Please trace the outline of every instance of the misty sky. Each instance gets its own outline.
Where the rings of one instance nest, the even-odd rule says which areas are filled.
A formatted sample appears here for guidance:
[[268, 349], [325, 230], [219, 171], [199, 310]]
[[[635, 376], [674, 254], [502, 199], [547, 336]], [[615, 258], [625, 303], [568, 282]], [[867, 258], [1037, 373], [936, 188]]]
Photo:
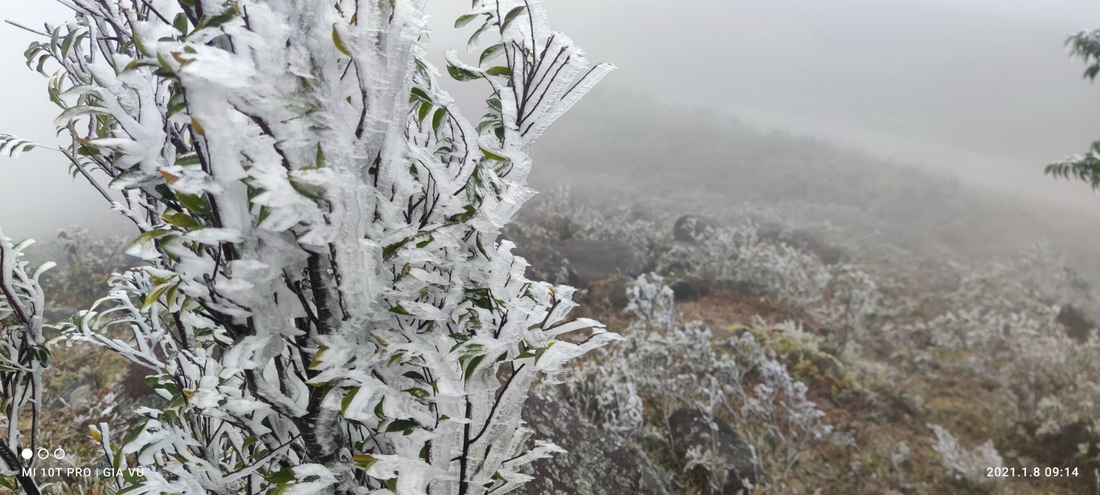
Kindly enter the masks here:
[[[613, 62], [620, 67], [603, 84], [645, 95], [659, 102], [706, 108], [735, 115], [748, 122], [820, 136], [879, 155], [972, 179], [1012, 192], [1038, 191], [1060, 201], [1096, 201], [1081, 184], [1058, 184], [1040, 174], [1043, 163], [1083, 150], [1100, 135], [1100, 89], [1082, 80], [1080, 62], [1069, 62], [1062, 44], [1068, 33], [1100, 26], [1100, 2], [1081, 0], [751, 0], [547, 0], [552, 25], [573, 37], [596, 60]], [[106, 204], [88, 188], [67, 178], [65, 163], [60, 155], [39, 151], [15, 160], [0, 158], [0, 226], [11, 237], [50, 237], [56, 228], [101, 216]], [[45, 79], [25, 69], [21, 53], [34, 36], [3, 24], [0, 29], [0, 131], [51, 143], [56, 111], [46, 98]], [[32, 26], [67, 19], [64, 9], [50, 1], [0, 0], [10, 19]], [[454, 34], [449, 26], [468, 2], [430, 2], [436, 46], [461, 44], [470, 31]]]

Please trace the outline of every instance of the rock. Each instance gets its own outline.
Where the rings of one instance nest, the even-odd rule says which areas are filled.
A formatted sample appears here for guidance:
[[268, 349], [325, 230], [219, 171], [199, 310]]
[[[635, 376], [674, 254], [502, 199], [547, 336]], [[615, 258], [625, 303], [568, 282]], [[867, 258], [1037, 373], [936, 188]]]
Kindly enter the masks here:
[[697, 278], [688, 278], [673, 282], [670, 286], [674, 293], [676, 302], [690, 302], [708, 296], [714, 288], [714, 282], [705, 279]]
[[514, 493], [529, 495], [617, 495], [623, 494], [665, 495], [669, 493], [663, 482], [665, 478], [649, 458], [617, 443], [614, 435], [588, 423], [580, 413], [562, 401], [532, 396], [528, 398], [523, 411], [523, 418], [535, 432], [534, 439], [548, 439], [568, 452], [534, 462], [532, 475], [536, 478], [525, 484]]
[[649, 269], [650, 261], [645, 252], [631, 245], [612, 241], [581, 239], [570, 239], [553, 245], [552, 249], [559, 253], [568, 261], [570, 273], [570, 283], [580, 288], [586, 288], [596, 281], [618, 275], [629, 278], [634, 278]]
[[154, 398], [160, 399], [155, 390], [147, 383], [145, 378], [153, 371], [134, 363], [130, 363], [121, 378], [120, 382], [122, 395], [127, 398], [140, 400]]
[[1063, 325], [1067, 336], [1079, 342], [1086, 342], [1092, 330], [1097, 327], [1083, 312], [1070, 303], [1061, 308], [1056, 318], [1056, 322]]
[[804, 230], [786, 230], [781, 227], [773, 225], [760, 230], [760, 238], [785, 244], [805, 253], [815, 256], [827, 265], [831, 265], [845, 262], [849, 260], [849, 255], [842, 249], [827, 243], [818, 236]]
[[[686, 462], [688, 451], [696, 448], [701, 452], [712, 451], [718, 461], [726, 470], [726, 478], [722, 484], [723, 488], [720, 493], [727, 495], [744, 493], [742, 478], [755, 483], [759, 469], [753, 450], [737, 432], [728, 423], [716, 418], [710, 418], [697, 410], [690, 408], [681, 408], [673, 413], [668, 421], [671, 435], [675, 442], [676, 455]], [[693, 474], [705, 478], [706, 474], [703, 467], [696, 467]]]
[[708, 230], [715, 230], [722, 227], [715, 221], [705, 217], [694, 215], [683, 215], [675, 223], [673, 228], [674, 240], [691, 244], [698, 244], [707, 234]]
[[575, 300], [582, 303], [599, 305], [619, 310], [625, 309], [629, 303], [629, 299], [627, 293], [628, 289], [634, 285], [634, 278], [629, 278], [618, 275], [613, 275], [611, 277], [594, 281], [589, 285], [587, 293]]
[[512, 250], [515, 254], [524, 258], [529, 264], [526, 274], [528, 278], [555, 283], [567, 283], [581, 289], [588, 289], [602, 281], [615, 280], [620, 277], [633, 279], [650, 268], [650, 260], [646, 253], [632, 245], [611, 241], [584, 239], [569, 239], [551, 245], [539, 244], [531, 244]]
[[75, 308], [67, 307], [47, 307], [44, 312], [43, 318], [45, 322], [55, 322], [66, 321], [79, 310]]
[[517, 246], [513, 251], [515, 255], [523, 257], [529, 265], [525, 273], [526, 277], [532, 280], [544, 281], [556, 284], [568, 283], [570, 277], [569, 260], [554, 248], [541, 244], [532, 244], [521, 248]]

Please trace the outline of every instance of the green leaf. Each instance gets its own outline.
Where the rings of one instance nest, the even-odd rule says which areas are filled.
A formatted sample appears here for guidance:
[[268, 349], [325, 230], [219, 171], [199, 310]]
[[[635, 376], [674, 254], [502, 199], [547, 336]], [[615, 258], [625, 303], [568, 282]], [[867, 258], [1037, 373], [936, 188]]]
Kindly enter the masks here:
[[168, 104], [168, 115], [171, 116], [186, 109], [186, 100], [181, 92], [176, 92], [170, 97]]
[[479, 355], [472, 358], [467, 365], [464, 375], [466, 381], [468, 381], [476, 370], [478, 365], [485, 359], [485, 355]]
[[24, 57], [27, 61], [28, 68], [37, 54], [43, 50], [42, 44], [36, 41], [30, 43], [28, 47], [24, 53]]
[[180, 203], [191, 212], [200, 216], [208, 216], [211, 212], [211, 208], [209, 203], [204, 196], [182, 193], [177, 193], [176, 196]]
[[321, 347], [315, 354], [307, 368], [313, 370], [311, 369], [315, 369], [322, 364], [321, 357], [328, 349], [327, 347]]
[[486, 74], [494, 76], [507, 77], [511, 76], [511, 69], [505, 66], [496, 66], [487, 70]]
[[463, 82], [479, 79], [481, 76], [474, 72], [448, 63], [447, 69], [450, 76], [455, 80]]
[[339, 35], [336, 25], [334, 23], [332, 33], [332, 38], [335, 45], [338, 50], [345, 55], [350, 57], [351, 55], [350, 51]]
[[361, 467], [365, 470], [369, 470], [378, 460], [376, 458], [368, 454], [359, 454], [353, 456], [352, 459], [355, 464]]
[[511, 22], [522, 13], [526, 10], [526, 6], [517, 6], [509, 11], [506, 15], [503, 23], [501, 27], [501, 31], [506, 30]]
[[475, 237], [475, 244], [479, 252], [487, 258], [491, 258], [488, 253], [483, 244], [481, 235], [477, 234]]
[[292, 469], [287, 468], [274, 472], [264, 477], [269, 483], [280, 485], [289, 483], [295, 479]]
[[1100, 72], [1100, 65], [1092, 65], [1086, 69], [1084, 73], [1084, 77], [1090, 80], [1094, 80]]
[[479, 65], [482, 65], [486, 62], [493, 59], [500, 55], [504, 48], [503, 43], [499, 43], [489, 47], [483, 51], [480, 57], [479, 61]]
[[488, 150], [483, 147], [479, 147], [484, 155], [486, 157], [493, 160], [501, 162], [505, 162], [509, 161], [508, 158], [494, 152]]
[[490, 23], [486, 22], [474, 32], [469, 39], [467, 43], [468, 50], [472, 51], [476, 45], [476, 43], [480, 36], [492, 25], [496, 25], [496, 23]]
[[423, 122], [434, 106], [429, 103], [422, 103], [419, 110], [418, 115], [418, 120]]
[[86, 35], [86, 31], [79, 29], [71, 30], [64, 38], [61, 48], [62, 57], [67, 58], [70, 50], [74, 44], [78, 43], [80, 38], [82, 38]]
[[120, 446], [126, 446], [132, 443], [143, 434], [147, 425], [147, 421], [145, 421], [136, 426], [131, 432], [125, 439]]
[[93, 114], [110, 114], [105, 108], [92, 106], [93, 105], [78, 105], [65, 109], [55, 120], [55, 125], [62, 127], [67, 123], [76, 118], [84, 115]]
[[188, 231], [200, 229], [205, 227], [204, 225], [198, 222], [190, 215], [184, 212], [175, 212], [171, 213], [167, 213], [163, 215], [165, 221], [172, 225]]
[[292, 176], [288, 177], [288, 181], [293, 189], [301, 195], [312, 200], [322, 200], [325, 196], [325, 189], [319, 185], [303, 182]]
[[0, 155], [7, 156], [14, 158], [18, 158], [21, 153], [29, 151], [38, 146], [38, 145], [30, 141], [19, 138], [15, 136], [4, 134], [0, 134]]
[[197, 119], [193, 115], [190, 120], [193, 131], [200, 136], [205, 136], [205, 129]]
[[476, 307], [487, 310], [493, 310], [492, 298], [490, 296], [489, 290], [485, 288], [477, 289], [467, 290], [471, 302], [473, 302]]
[[438, 133], [441, 126], [447, 114], [446, 108], [440, 107], [436, 112], [432, 120], [432, 127], [434, 132]]
[[360, 390], [360, 387], [354, 387], [345, 395], [341, 402], [341, 413], [346, 416], [347, 410], [354, 398]]
[[456, 29], [464, 27], [479, 16], [479, 14], [467, 14], [461, 16], [456, 19], [454, 26]]
[[156, 239], [169, 234], [169, 231], [163, 230], [150, 230], [139, 235], [129, 244], [132, 247], [152, 242]]
[[410, 433], [418, 425], [414, 422], [406, 419], [399, 419], [391, 422], [387, 427], [385, 431], [388, 433], [391, 432], [403, 432], [406, 434]]
[[218, 27], [236, 18], [240, 13], [239, 9], [236, 4], [231, 4], [219, 14], [209, 17], [204, 17], [200, 22], [200, 27]]
[[137, 59], [130, 62], [125, 66], [121, 72], [125, 73], [141, 67], [158, 67], [157, 63], [150, 59], [144, 58], [140, 58], [142, 59]]
[[413, 87], [411, 90], [410, 101], [414, 101], [418, 100], [426, 103], [433, 104], [432, 98], [421, 88], [417, 87]]
[[537, 366], [539, 360], [553, 343], [554, 342], [550, 342], [546, 347], [540, 347], [535, 350], [534, 357], [534, 361]]
[[173, 27], [183, 35], [187, 35], [188, 31], [188, 19], [185, 13], [179, 12], [173, 19]]
[[184, 154], [176, 156], [175, 165], [186, 167], [189, 166], [196, 166], [201, 164], [199, 157], [196, 152], [189, 152]]
[[404, 240], [388, 245], [383, 248], [383, 258], [388, 259], [392, 257], [396, 252], [408, 242], [408, 239], [404, 239]]
[[166, 281], [153, 287], [144, 297], [144, 301], [140, 312], [145, 312], [155, 305], [160, 298], [165, 295], [170, 289], [179, 284], [178, 280], [174, 281]]

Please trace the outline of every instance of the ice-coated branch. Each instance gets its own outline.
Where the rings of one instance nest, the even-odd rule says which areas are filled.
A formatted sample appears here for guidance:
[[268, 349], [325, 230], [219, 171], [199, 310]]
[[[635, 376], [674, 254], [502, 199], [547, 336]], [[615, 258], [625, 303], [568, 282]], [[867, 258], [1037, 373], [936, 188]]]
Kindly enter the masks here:
[[[38, 420], [42, 401], [42, 373], [48, 365], [49, 352], [48, 344], [43, 334], [44, 295], [39, 282], [39, 276], [54, 265], [44, 265], [27, 274], [27, 261], [21, 259], [23, 250], [34, 241], [15, 244], [0, 231], [0, 398], [3, 398], [5, 416], [0, 423], [6, 431], [5, 439], [0, 444], [0, 474], [14, 477], [27, 494], [40, 494], [34, 478], [25, 474], [22, 468], [29, 467], [18, 455], [26, 448], [36, 449]], [[21, 419], [21, 412], [29, 406], [30, 422]], [[24, 423], [29, 423], [28, 431], [23, 432]]]
[[[146, 478], [124, 481], [141, 493], [208, 492], [365, 493], [383, 489], [398, 493], [469, 494], [509, 491], [528, 478], [518, 469], [556, 449], [544, 444], [530, 451], [519, 413], [537, 375], [560, 373], [565, 362], [617, 338], [592, 320], [569, 320], [572, 289], [529, 280], [510, 243], [496, 241], [502, 228], [529, 197], [530, 147], [539, 134], [611, 68], [590, 65], [565, 34], [550, 32], [541, 1], [478, 1], [466, 22], [481, 19], [478, 39], [494, 41], [475, 68], [455, 61], [446, 70], [452, 78], [486, 80], [495, 88], [479, 126], [469, 122], [439, 85], [419, 43], [427, 28], [424, 1], [142, 0], [119, 2], [63, 0], [80, 17], [48, 30], [26, 53], [29, 66], [44, 73], [55, 67], [49, 94], [61, 110], [56, 126], [73, 139], [63, 150], [79, 174], [110, 177], [100, 194], [123, 193], [114, 206], [140, 230], [128, 251], [147, 265], [112, 278], [110, 294], [65, 327], [70, 337], [96, 343], [146, 368], [157, 393], [170, 401], [162, 410], [143, 409], [147, 421], [122, 443], [103, 443], [118, 464], [146, 466]], [[111, 324], [129, 328], [133, 338], [119, 339], [104, 333]], [[558, 339], [586, 329], [593, 332], [579, 343]]]

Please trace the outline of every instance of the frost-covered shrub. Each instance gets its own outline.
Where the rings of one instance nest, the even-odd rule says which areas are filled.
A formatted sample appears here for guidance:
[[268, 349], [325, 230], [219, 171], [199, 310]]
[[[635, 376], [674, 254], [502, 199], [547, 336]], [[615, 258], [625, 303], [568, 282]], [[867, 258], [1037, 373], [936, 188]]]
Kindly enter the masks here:
[[[1015, 365], [1003, 372], [1006, 385], [1027, 407], [1020, 416], [1027, 423], [1037, 425], [1036, 434], [1043, 435], [1058, 433], [1068, 426], [1079, 425], [1086, 426], [1094, 437], [1100, 434], [1100, 417], [1095, 413], [1100, 402], [1100, 383], [1094, 378], [1100, 376], [1100, 341], [1095, 335], [1083, 344], [1058, 333], [1025, 340], [1017, 345]], [[1009, 379], [1016, 383], [1009, 384]]]
[[827, 321], [840, 324], [851, 333], [858, 334], [864, 331], [864, 321], [866, 317], [877, 309], [877, 284], [872, 276], [859, 267], [851, 264], [834, 265], [830, 270], [831, 278], [826, 288], [826, 296], [829, 302], [819, 310], [819, 314], [823, 315]]
[[52, 311], [59, 312], [67, 308], [81, 308], [86, 307], [103, 295], [104, 288], [111, 274], [125, 269], [133, 265], [135, 260], [127, 258], [123, 252], [126, 241], [122, 239], [93, 236], [87, 229], [74, 226], [58, 231], [56, 242], [45, 247], [51, 248], [50, 256], [58, 262], [58, 267], [44, 275], [43, 284], [49, 291], [51, 298], [48, 302]]
[[677, 321], [674, 293], [669, 287], [663, 284], [663, 276], [642, 274], [627, 290], [628, 304], [624, 311], [632, 314], [635, 318], [635, 325], [644, 327], [647, 332], [667, 332], [673, 330]]
[[[662, 431], [668, 419], [677, 408], [691, 407], [728, 419], [756, 450], [763, 473], [763, 486], [780, 491], [801, 454], [832, 429], [823, 421], [824, 413], [806, 398], [807, 386], [790, 376], [786, 366], [780, 362], [747, 331], [735, 337], [718, 339], [698, 322], [684, 323], [679, 321], [672, 303], [672, 294], [660, 276], [642, 275], [629, 292], [631, 301], [629, 309], [637, 318], [628, 331], [629, 338], [582, 361], [558, 391], [605, 429], [628, 436], [633, 433]], [[704, 455], [687, 461], [706, 467]]]
[[53, 265], [49, 262], [28, 273], [29, 264], [23, 257], [23, 250], [34, 242], [26, 241], [16, 244], [0, 232], [0, 434], [0, 486], [14, 491], [21, 488], [27, 493], [39, 493], [33, 477], [23, 475], [23, 468], [33, 467], [34, 459], [24, 460], [21, 454], [28, 447], [33, 453], [42, 445], [37, 437], [38, 422], [43, 410], [43, 372], [49, 365], [51, 341], [47, 341], [43, 328], [45, 296], [39, 283], [40, 276]]
[[1100, 397], [1097, 381], [1083, 377], [1100, 376], [1100, 341], [1094, 333], [1083, 340], [1072, 337], [1057, 321], [1061, 304], [1070, 303], [1087, 308], [1094, 307], [1095, 294], [1041, 244], [1009, 260], [996, 260], [977, 268], [954, 266], [961, 275], [957, 289], [940, 297], [944, 312], [929, 320], [883, 327], [888, 336], [901, 336], [910, 342], [901, 349], [916, 363], [929, 362], [978, 377], [985, 382], [995, 384], [1008, 400], [1004, 403], [1016, 414], [1006, 416], [1013, 422], [1033, 427], [1039, 435], [1055, 433], [1072, 424], [1084, 424], [1100, 431], [1094, 412]]
[[634, 203], [633, 198], [607, 195], [597, 204], [578, 198], [571, 187], [560, 184], [532, 202], [532, 206], [521, 213], [517, 222], [509, 226], [509, 233], [528, 242], [545, 243], [568, 239], [587, 239], [613, 241], [633, 246], [643, 251], [653, 260], [661, 257], [672, 243], [672, 235], [669, 226], [673, 218], [668, 212], [652, 205], [642, 205]]
[[[673, 235], [673, 225], [677, 217], [669, 213], [676, 206], [653, 199], [656, 204], [646, 206], [629, 203], [625, 206], [597, 208], [575, 197], [568, 187], [562, 186], [536, 202], [536, 207], [524, 213], [521, 220], [510, 232], [527, 241], [549, 242], [566, 237], [617, 241], [643, 249], [655, 263], [655, 271], [669, 278], [705, 280], [750, 289], [814, 316], [824, 324], [841, 327], [850, 333], [863, 327], [865, 316], [876, 310], [877, 288], [874, 278], [861, 267], [853, 264], [827, 265], [815, 256], [772, 236], [764, 236], [750, 218], [731, 227], [700, 227], [696, 243], [676, 242]], [[774, 211], [745, 208], [757, 216], [773, 218]]]
[[851, 264], [826, 265], [819, 258], [781, 241], [762, 237], [755, 223], [748, 221], [731, 228], [707, 228], [696, 244], [676, 243], [660, 259], [657, 270], [683, 277], [709, 280], [747, 287], [819, 318], [823, 323], [840, 326], [852, 332], [862, 328], [864, 316], [874, 310], [876, 297], [876, 284], [873, 278], [859, 267]]
[[700, 236], [697, 244], [678, 243], [662, 260], [666, 263], [676, 263], [678, 269], [666, 270], [690, 277], [746, 285], [778, 299], [801, 304], [808, 304], [819, 300], [830, 278], [828, 268], [814, 257], [786, 244], [772, 242], [762, 239], [756, 226], [750, 221], [734, 228], [708, 229]]
[[[144, 466], [144, 475], [120, 479], [121, 488], [137, 493], [479, 493], [509, 491], [528, 479], [518, 468], [558, 449], [544, 442], [529, 450], [519, 413], [536, 374], [557, 374], [565, 362], [615, 338], [592, 320], [569, 320], [572, 289], [528, 280], [510, 242], [496, 243], [497, 235], [529, 197], [530, 147], [539, 136], [610, 70], [608, 65], [591, 66], [567, 36], [549, 30], [541, 1], [479, 0], [456, 23], [478, 27], [469, 48], [486, 47], [473, 65], [448, 52], [446, 74], [459, 81], [484, 80], [492, 92], [479, 125], [468, 122], [436, 80], [439, 72], [426, 61], [420, 42], [426, 34], [425, 2], [158, 0], [128, 3], [72, 0], [76, 20], [54, 27], [25, 53], [34, 68], [60, 67], [49, 82], [50, 99], [63, 109], [56, 123], [73, 141], [59, 150], [140, 231], [128, 251], [146, 264], [111, 278], [110, 294], [73, 318], [66, 330], [71, 339], [96, 343], [148, 370], [148, 380], [167, 405], [137, 410], [146, 420], [127, 437], [100, 425], [92, 429], [114, 468]], [[26, 151], [35, 145], [3, 135], [0, 152]], [[586, 335], [570, 341], [558, 338], [584, 329]], [[106, 331], [121, 325], [127, 336]]]
[[995, 484], [1001, 478], [986, 476], [988, 468], [996, 468], [1005, 466], [1003, 460], [990, 439], [974, 449], [967, 449], [959, 444], [956, 438], [947, 430], [939, 425], [929, 424], [928, 427], [932, 429], [936, 437], [932, 448], [941, 455], [943, 465], [954, 478], [976, 486]]

